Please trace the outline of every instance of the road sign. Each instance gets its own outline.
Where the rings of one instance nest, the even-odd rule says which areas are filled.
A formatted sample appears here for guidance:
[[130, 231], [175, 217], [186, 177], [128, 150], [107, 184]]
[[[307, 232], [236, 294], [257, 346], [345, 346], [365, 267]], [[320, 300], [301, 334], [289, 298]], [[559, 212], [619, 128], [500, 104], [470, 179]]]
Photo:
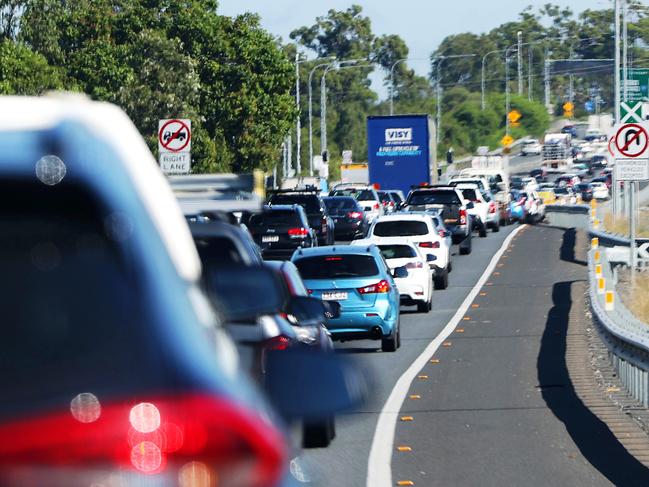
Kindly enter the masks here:
[[353, 160], [352, 158], [353, 156], [352, 150], [343, 150], [342, 153], [342, 164], [352, 164]]
[[649, 259], [649, 242], [643, 242], [645, 243], [640, 243], [640, 244], [637, 249], [638, 255], [641, 259]]
[[[620, 106], [621, 122], [641, 122], [644, 116], [649, 115], [643, 112], [647, 109], [643, 107], [649, 100], [649, 69], [643, 68], [628, 68], [628, 76], [625, 81], [622, 74], [621, 76], [622, 83], [620, 88], [621, 92], [621, 101]], [[626, 100], [624, 97], [626, 85]]]
[[165, 152], [177, 153], [178, 152], [189, 152], [191, 149], [191, 120], [185, 119], [165, 119], [159, 121], [158, 139], [159, 143], [159, 151], [161, 154]]
[[511, 145], [514, 141], [513, 137], [511, 135], [507, 134], [501, 139], [501, 145], [506, 146], [507, 146]]
[[649, 160], [645, 159], [629, 159], [617, 158], [615, 164], [614, 168], [617, 181], [644, 181], [649, 180]]
[[187, 150], [182, 152], [161, 152], [159, 156], [159, 161], [162, 171], [166, 174], [188, 174], [191, 169], [191, 153]]
[[510, 111], [507, 115], [508, 119], [511, 123], [515, 123], [519, 121], [522, 116], [520, 112], [514, 109]]
[[563, 108], [564, 112], [573, 112], [574, 110], [574, 104], [571, 102], [567, 102], [563, 104]]
[[615, 146], [620, 155], [625, 158], [648, 158], [649, 138], [646, 128], [638, 124], [625, 124], [618, 128], [615, 137]]

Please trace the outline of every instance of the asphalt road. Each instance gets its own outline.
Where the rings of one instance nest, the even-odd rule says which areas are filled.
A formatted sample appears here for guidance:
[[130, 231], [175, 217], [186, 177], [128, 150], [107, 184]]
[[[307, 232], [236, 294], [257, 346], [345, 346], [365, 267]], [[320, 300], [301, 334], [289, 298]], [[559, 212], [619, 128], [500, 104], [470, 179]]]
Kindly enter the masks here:
[[648, 472], [622, 449], [603, 423], [590, 413], [575, 393], [567, 371], [565, 359], [565, 334], [570, 306], [570, 287], [572, 282], [586, 279], [586, 264], [574, 259], [574, 231], [541, 226], [528, 226], [516, 237], [467, 313], [466, 318], [449, 338], [450, 346], [441, 348], [431, 357], [440, 363], [428, 363], [420, 373], [428, 379], [414, 381], [408, 394], [419, 395], [420, 399], [406, 400], [400, 414], [412, 416], [412, 421], [397, 423], [395, 446], [408, 446], [410, 451], [394, 451], [392, 464], [393, 482], [410, 479], [415, 485], [436, 486], [494, 486], [517, 485], [554, 486], [649, 485]]
[[305, 451], [299, 460], [304, 476], [317, 486], [353, 487], [366, 485], [367, 463], [378, 415], [390, 392], [399, 377], [441, 331], [478, 280], [494, 254], [513, 227], [501, 227], [500, 233], [489, 232], [486, 238], [474, 237], [472, 254], [467, 256], [454, 255], [449, 287], [442, 291], [435, 291], [432, 311], [426, 314], [415, 312], [415, 307], [402, 307], [401, 327], [402, 333], [402, 346], [396, 353], [384, 353], [380, 351], [380, 341], [357, 341], [337, 343], [338, 352], [351, 355], [366, 371], [372, 382], [372, 398], [360, 411], [337, 418], [337, 437], [329, 448]]

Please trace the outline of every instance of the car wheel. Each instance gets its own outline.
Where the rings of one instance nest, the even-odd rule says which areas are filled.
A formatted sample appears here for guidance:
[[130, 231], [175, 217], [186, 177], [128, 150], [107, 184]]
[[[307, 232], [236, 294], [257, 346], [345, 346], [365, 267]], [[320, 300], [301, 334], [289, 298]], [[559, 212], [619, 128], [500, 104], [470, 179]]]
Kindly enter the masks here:
[[434, 278], [434, 286], [436, 290], [445, 289], [448, 287], [448, 269], [444, 269], [440, 274], [436, 274]]
[[448, 272], [452, 272], [453, 268], [453, 265], [451, 260], [450, 259], [450, 254], [448, 258], [447, 268]]
[[496, 222], [492, 228], [492, 231], [495, 233], [500, 231], [500, 226], [499, 222]]
[[469, 236], [465, 238], [465, 239], [460, 245], [459, 249], [461, 255], [468, 255], [471, 253], [472, 249], [472, 241], [470, 236]]
[[386, 338], [382, 338], [381, 343], [381, 348], [383, 352], [393, 352], [397, 351], [399, 338], [398, 333], [398, 321], [397, 326], [393, 332], [390, 336]]
[[427, 313], [430, 309], [430, 303], [428, 302], [419, 302], [421, 303], [417, 303], [417, 311], [420, 313]]
[[311, 423], [305, 423], [303, 427], [303, 448], [323, 448], [328, 447], [335, 436], [335, 419], [332, 417], [321, 422]]
[[487, 231], [486, 224], [482, 223], [479, 228], [479, 237], [483, 238], [487, 236]]

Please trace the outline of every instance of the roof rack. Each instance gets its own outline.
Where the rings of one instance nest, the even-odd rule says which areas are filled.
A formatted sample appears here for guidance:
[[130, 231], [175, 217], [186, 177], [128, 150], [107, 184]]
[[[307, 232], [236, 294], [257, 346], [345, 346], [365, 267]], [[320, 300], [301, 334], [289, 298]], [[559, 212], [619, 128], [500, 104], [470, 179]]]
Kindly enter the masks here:
[[267, 190], [267, 194], [273, 194], [296, 193], [319, 193], [320, 189], [315, 186], [311, 185], [306, 185], [305, 187], [301, 188], [276, 189], [271, 189]]
[[253, 193], [254, 183], [252, 175], [220, 174], [207, 174], [203, 175], [172, 176], [168, 178], [175, 195], [179, 202], [184, 214], [189, 215], [198, 214], [204, 212], [219, 212], [223, 213], [242, 212], [258, 212], [262, 210], [263, 202], [257, 195]]

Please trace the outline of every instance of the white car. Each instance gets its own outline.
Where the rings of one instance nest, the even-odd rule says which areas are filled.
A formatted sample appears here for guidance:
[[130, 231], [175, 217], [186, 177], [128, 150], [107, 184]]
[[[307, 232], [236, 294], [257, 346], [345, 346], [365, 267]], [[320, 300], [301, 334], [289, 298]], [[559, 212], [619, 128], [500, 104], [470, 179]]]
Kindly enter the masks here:
[[432, 277], [433, 272], [429, 265], [426, 257], [412, 241], [404, 237], [389, 237], [385, 238], [377, 238], [352, 241], [352, 245], [365, 245], [374, 244], [378, 246], [388, 266], [392, 270], [398, 267], [406, 267], [408, 275], [402, 278], [393, 278], [399, 291], [402, 305], [417, 305], [418, 312], [428, 312], [432, 307], [433, 285]]
[[606, 184], [602, 182], [592, 182], [591, 184], [593, 191], [593, 198], [600, 200], [604, 200], [609, 199], [610, 195], [609, 190]]
[[487, 223], [489, 216], [490, 202], [487, 202], [480, 188], [475, 184], [458, 184], [456, 187], [462, 194], [465, 199], [473, 203], [473, 208], [468, 209], [468, 213], [473, 216], [474, 224], [475, 228], [479, 231], [479, 237], [487, 237]]
[[448, 277], [451, 253], [451, 247], [446, 236], [441, 237], [431, 215], [424, 213], [397, 213], [392, 215], [380, 216], [368, 230], [367, 239], [375, 243], [375, 239], [390, 237], [402, 237], [408, 239], [418, 246], [424, 256], [430, 255], [434, 257], [428, 264], [434, 271], [433, 281], [436, 289], [445, 289], [448, 285]]
[[385, 214], [385, 211], [378, 194], [375, 188], [371, 186], [354, 184], [353, 183], [347, 184], [343, 183], [335, 186], [329, 195], [332, 196], [349, 196], [354, 197], [363, 208], [368, 224], [371, 224], [376, 218]]
[[537, 139], [529, 139], [525, 141], [521, 149], [521, 156], [536, 155], [541, 155], [542, 151], [542, 146]]

